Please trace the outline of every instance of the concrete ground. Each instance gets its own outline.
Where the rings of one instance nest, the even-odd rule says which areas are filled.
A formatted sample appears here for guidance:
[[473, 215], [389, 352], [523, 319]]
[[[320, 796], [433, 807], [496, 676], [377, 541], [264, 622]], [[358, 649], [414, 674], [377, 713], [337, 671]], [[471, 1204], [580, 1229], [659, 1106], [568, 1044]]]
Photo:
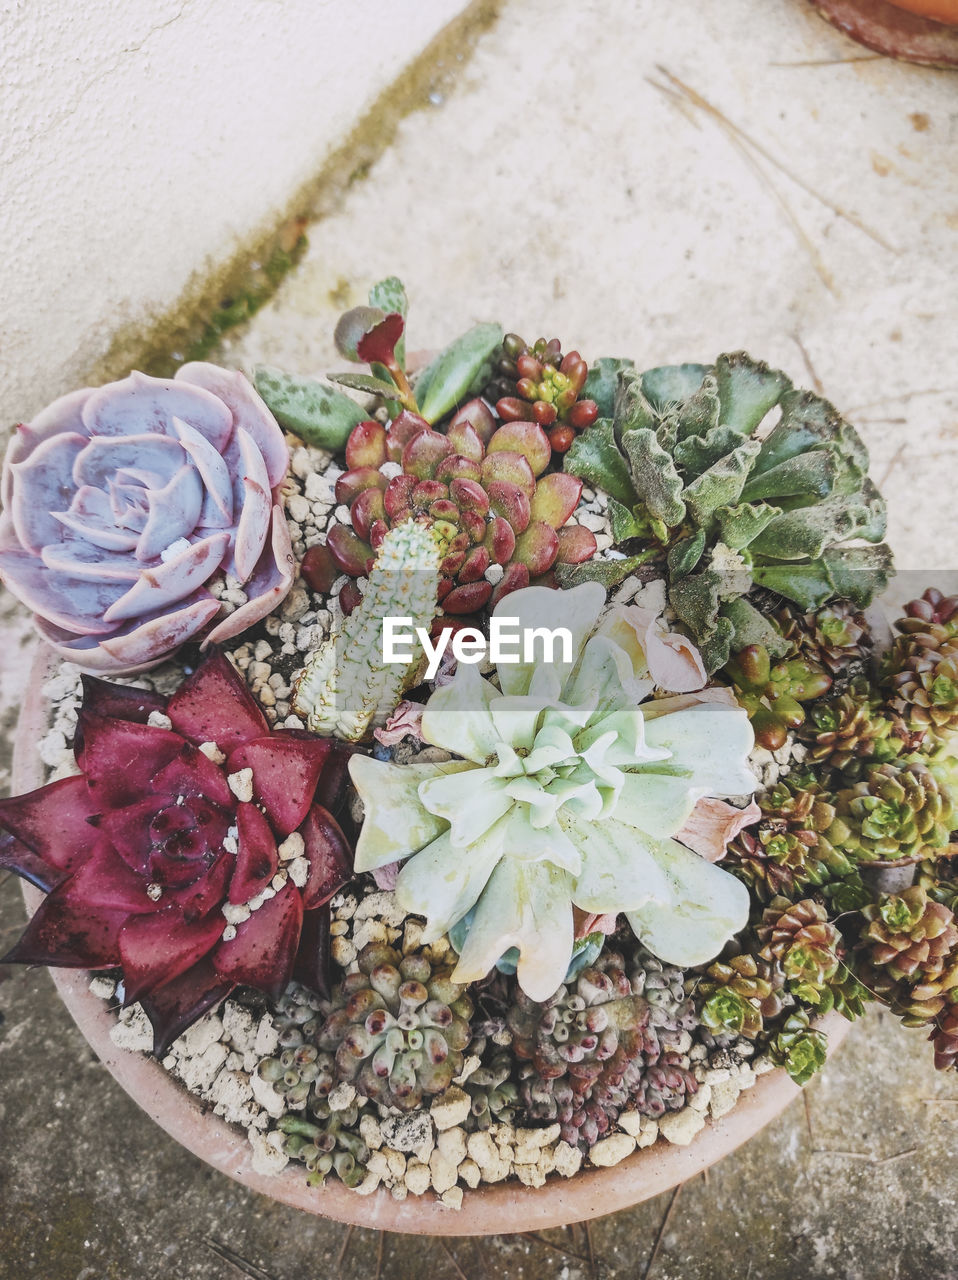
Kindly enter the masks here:
[[[308, 256], [250, 327], [223, 345], [221, 359], [240, 365], [262, 360], [304, 373], [338, 366], [330, 335], [336, 315], [383, 274], [401, 274], [411, 297], [410, 347], [436, 347], [477, 319], [497, 318], [528, 337], [555, 333], [587, 355], [628, 354], [647, 366], [745, 347], [828, 394], [863, 431], [890, 508], [890, 538], [913, 589], [958, 566], [958, 370], [956, 366], [958, 235], [958, 109], [954, 75], [897, 65], [860, 50], [819, 20], [804, 0], [579, 1], [506, 0], [497, 19], [446, 86], [401, 123], [393, 145], [311, 228]], [[424, 1241], [347, 1229], [260, 1199], [213, 1173], [145, 1121], [93, 1058], [42, 974], [0, 970], [0, 1279], [22, 1280], [301, 1280], [316, 1275], [478, 1277], [652, 1277], [656, 1280], [957, 1277], [958, 1078], [934, 1073], [922, 1037], [874, 1011], [787, 1114], [704, 1178], [591, 1226], [526, 1237]], [[4, 636], [0, 723], [9, 734], [29, 645], [24, 620], [8, 606], [0, 615]], [[0, 884], [0, 946], [13, 939], [24, 918], [16, 884]]]

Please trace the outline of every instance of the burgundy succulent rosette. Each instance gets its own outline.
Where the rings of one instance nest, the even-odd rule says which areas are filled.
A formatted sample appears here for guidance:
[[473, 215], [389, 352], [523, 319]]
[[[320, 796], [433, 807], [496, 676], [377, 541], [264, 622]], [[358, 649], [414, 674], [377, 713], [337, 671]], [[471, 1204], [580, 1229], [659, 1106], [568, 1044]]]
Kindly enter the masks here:
[[229, 661], [215, 650], [171, 697], [86, 677], [74, 748], [79, 774], [52, 782], [29, 794], [0, 801], [0, 863], [48, 892], [26, 930], [3, 961], [91, 969], [122, 969], [126, 1003], [141, 1002], [153, 1025], [159, 1054], [194, 1020], [242, 984], [278, 997], [294, 975], [316, 989], [325, 989], [329, 899], [352, 875], [352, 849], [322, 799], [332, 804], [344, 778], [344, 748], [295, 729], [271, 732], [260, 708]]
[[[219, 642], [237, 634], [275, 609], [293, 584], [294, 562], [279, 493], [290, 456], [277, 422], [245, 376], [205, 363], [190, 363], [168, 381], [138, 373], [96, 389], [87, 388], [61, 397], [13, 436], [5, 458], [0, 526], [0, 581], [34, 612], [39, 631], [59, 655], [88, 671], [113, 675], [147, 669], [207, 627], [206, 642]], [[220, 620], [221, 602], [207, 589], [210, 579], [225, 571], [241, 584], [247, 602]]]

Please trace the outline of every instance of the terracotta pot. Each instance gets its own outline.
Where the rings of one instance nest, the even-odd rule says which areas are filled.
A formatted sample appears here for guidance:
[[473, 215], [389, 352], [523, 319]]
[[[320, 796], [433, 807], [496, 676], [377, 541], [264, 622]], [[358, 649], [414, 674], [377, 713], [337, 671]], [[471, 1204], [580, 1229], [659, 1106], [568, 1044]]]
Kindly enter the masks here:
[[[556, 1178], [537, 1190], [511, 1181], [466, 1192], [462, 1210], [453, 1212], [431, 1197], [410, 1197], [399, 1203], [383, 1188], [363, 1198], [331, 1177], [321, 1189], [307, 1187], [303, 1167], [292, 1163], [277, 1177], [254, 1172], [247, 1136], [210, 1113], [151, 1057], [116, 1048], [109, 1036], [115, 1020], [104, 1002], [90, 994], [88, 973], [54, 968], [50, 973], [63, 1001], [91, 1047], [117, 1081], [142, 1109], [180, 1144], [224, 1174], [262, 1194], [308, 1212], [359, 1226], [425, 1235], [481, 1235], [545, 1229], [622, 1210], [688, 1180], [741, 1145], [782, 1112], [801, 1093], [782, 1069], [762, 1075], [727, 1117], [706, 1127], [687, 1148], [659, 1143], [608, 1169], [589, 1169], [568, 1180]], [[43, 767], [35, 750], [49, 723], [49, 709], [41, 688], [58, 667], [58, 660], [44, 647], [34, 661], [15, 738], [13, 792], [21, 793], [43, 784]], [[850, 1024], [834, 1013], [824, 1023], [833, 1051], [845, 1037]], [[24, 894], [28, 909], [33, 912], [44, 895], [25, 883]]]
[[857, 42], [887, 56], [924, 65], [947, 68], [958, 66], [958, 0], [811, 0], [817, 10], [831, 23]]
[[950, 24], [958, 24], [958, 0], [889, 0], [895, 7], [906, 10], [932, 20]]

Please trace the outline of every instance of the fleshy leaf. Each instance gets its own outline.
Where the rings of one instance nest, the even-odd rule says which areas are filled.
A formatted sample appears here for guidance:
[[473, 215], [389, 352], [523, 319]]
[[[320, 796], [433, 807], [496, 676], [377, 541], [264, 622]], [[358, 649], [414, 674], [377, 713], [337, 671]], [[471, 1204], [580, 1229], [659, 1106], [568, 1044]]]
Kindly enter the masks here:
[[622, 439], [622, 445], [630, 466], [635, 493], [653, 517], [670, 527], [680, 525], [685, 515], [686, 505], [683, 499], [683, 483], [670, 456], [657, 441], [654, 431], [645, 428], [624, 432]]
[[367, 417], [366, 411], [351, 398], [314, 379], [287, 374], [269, 366], [257, 366], [254, 375], [256, 389], [281, 425], [315, 447], [339, 450], [345, 443], [351, 430]]
[[606, 418], [600, 418], [577, 436], [565, 457], [564, 470], [580, 477], [591, 486], [601, 488], [629, 509], [637, 499], [629, 467], [616, 442], [612, 422]]
[[214, 967], [220, 977], [233, 983], [251, 985], [278, 999], [292, 975], [303, 922], [303, 901], [297, 889], [288, 881], [283, 887], [239, 925], [234, 939], [220, 943], [212, 955]]
[[280, 832], [290, 832], [298, 828], [309, 811], [324, 763], [330, 750], [330, 741], [309, 736], [294, 737], [289, 733], [279, 731], [267, 736], [247, 741], [229, 755], [225, 769], [230, 775], [246, 768], [252, 768], [254, 798], [262, 804], [275, 829]]
[[674, 410], [673, 414], [676, 424], [676, 446], [686, 438], [706, 436], [719, 426], [719, 402], [715, 377], [710, 373], [705, 376], [700, 387]]
[[99, 835], [87, 820], [99, 812], [100, 806], [91, 793], [84, 776], [60, 779], [30, 793], [0, 800], [0, 830], [8, 831], [48, 865], [59, 871], [71, 871], [89, 854], [97, 841]]
[[641, 907], [626, 914], [630, 925], [643, 944], [666, 963], [687, 967], [707, 962], [716, 956], [728, 940], [747, 925], [749, 909], [749, 893], [745, 885], [735, 877], [674, 841], [665, 839], [657, 844], [657, 860], [668, 876], [673, 892], [672, 900], [668, 902], [653, 898]]
[[153, 712], [166, 713], [168, 698], [153, 691], [101, 680], [89, 675], [81, 675], [84, 709], [102, 716], [146, 724]]
[[170, 910], [128, 917], [119, 933], [119, 946], [124, 978], [126, 1005], [136, 1002], [143, 994], [179, 977], [208, 955], [221, 937], [225, 924], [222, 915], [216, 910], [205, 919], [191, 924], [185, 923], [180, 913]]
[[66, 885], [61, 885], [45, 897], [16, 944], [6, 955], [0, 958], [0, 964], [15, 963], [60, 967], [92, 969], [114, 967], [119, 963], [118, 936], [128, 913], [93, 908], [76, 904], [65, 896]]
[[149, 794], [152, 777], [181, 752], [185, 742], [180, 735], [169, 730], [99, 716], [83, 709], [78, 718], [75, 747], [77, 763], [91, 784], [98, 809], [131, 803], [144, 794]]
[[296, 954], [293, 975], [294, 979], [321, 995], [328, 995], [330, 987], [329, 975], [331, 942], [330, 927], [330, 908], [328, 903], [322, 907], [304, 912], [300, 941]]
[[715, 463], [693, 481], [685, 490], [683, 496], [689, 511], [696, 523], [701, 526], [707, 526], [717, 508], [731, 505], [737, 502], [760, 448], [759, 441], [745, 440], [737, 448]]
[[365, 872], [406, 857], [422, 848], [448, 828], [448, 823], [430, 813], [420, 802], [418, 791], [421, 782], [440, 775], [472, 768], [469, 761], [449, 761], [444, 763], [398, 766], [357, 753], [349, 761], [349, 772], [365, 807], [365, 816], [355, 853], [355, 872]]
[[352, 876], [352, 852], [344, 834], [330, 813], [321, 806], [314, 803], [300, 829], [305, 843], [305, 855], [309, 863], [309, 876], [301, 891], [305, 910], [309, 912], [325, 904]]
[[791, 387], [791, 382], [783, 372], [770, 369], [767, 364], [752, 360], [744, 351], [719, 356], [716, 362], [715, 373], [721, 407], [721, 422], [742, 435], [749, 435]]
[[[619, 375], [622, 370], [632, 370], [635, 362], [628, 358], [608, 357], [601, 357], [591, 363], [581, 394], [581, 398], [594, 400], [597, 405], [599, 418], [612, 418], [616, 408], [616, 400], [619, 384]], [[636, 423], [632, 425], [648, 425], [644, 423]]]
[[548, 438], [540, 426], [533, 422], [516, 421], [506, 423], [493, 433], [487, 447], [487, 453], [492, 454], [504, 451], [523, 455], [529, 464], [534, 476], [538, 477], [543, 473], [551, 460], [552, 452]]
[[429, 423], [434, 423], [468, 399], [477, 376], [502, 342], [503, 330], [498, 323], [479, 323], [443, 350], [420, 375], [416, 384], [416, 392], [422, 415]]
[[387, 398], [396, 398], [396, 384], [371, 375], [347, 371], [346, 372], [327, 375], [330, 382], [358, 391]]
[[238, 829], [238, 849], [235, 861], [235, 867], [230, 881], [228, 900], [234, 904], [242, 904], [257, 896], [269, 883], [278, 869], [279, 863], [276, 840], [266, 818], [254, 804], [243, 802], [236, 806], [236, 822]]
[[619, 560], [598, 561], [593, 559], [583, 563], [575, 564], [557, 563], [555, 571], [558, 584], [564, 588], [576, 587], [588, 582], [598, 582], [608, 590], [618, 585], [649, 561], [648, 554], [629, 557]]
[[268, 723], [245, 681], [232, 664], [219, 650], [212, 650], [169, 700], [167, 711], [174, 729], [195, 744], [214, 742], [227, 754], [247, 740], [263, 736], [269, 732]]
[[178, 1036], [201, 1016], [220, 1003], [233, 990], [234, 984], [219, 977], [208, 958], [204, 958], [200, 963], [158, 989], [141, 995], [140, 1002], [154, 1030], [153, 1054], [161, 1059]]
[[632, 538], [648, 536], [648, 522], [644, 520], [632, 510], [610, 497], [608, 504], [608, 514], [610, 522], [612, 536], [616, 544], [620, 544]]
[[645, 371], [641, 376], [644, 394], [655, 409], [663, 414], [668, 406], [684, 401], [698, 390], [709, 371], [707, 366], [695, 364], [684, 364], [672, 366], [663, 366]]

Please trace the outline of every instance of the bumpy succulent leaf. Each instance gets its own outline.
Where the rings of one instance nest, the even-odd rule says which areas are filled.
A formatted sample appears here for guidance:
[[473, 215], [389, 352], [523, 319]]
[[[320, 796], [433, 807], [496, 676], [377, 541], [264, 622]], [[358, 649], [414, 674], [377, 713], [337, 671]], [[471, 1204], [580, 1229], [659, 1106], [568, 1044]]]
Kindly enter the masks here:
[[401, 617], [411, 617], [410, 633], [415, 636], [417, 628], [428, 629], [438, 609], [439, 572], [443, 554], [441, 541], [434, 529], [413, 520], [407, 520], [385, 534], [369, 576], [369, 583], [360, 605], [345, 621], [342, 634], [329, 638], [309, 656], [294, 695], [294, 706], [313, 732], [332, 733], [348, 741], [358, 741], [377, 724], [382, 724], [401, 699], [403, 690], [418, 667], [422, 657], [421, 641], [416, 640], [412, 645], [413, 658], [409, 667], [385, 660], [383, 652], [383, 619]]
[[[613, 499], [613, 537], [630, 551], [629, 542], [644, 542], [666, 556], [670, 601], [712, 663], [724, 661], [736, 636], [727, 604], [757, 583], [809, 609], [841, 596], [863, 605], [884, 586], [891, 563], [886, 546], [860, 546], [881, 541], [886, 525], [885, 503], [866, 476], [868, 456], [861, 439], [828, 402], [810, 392], [793, 390], [787, 377], [739, 353], [719, 357], [714, 368], [690, 365], [656, 369], [640, 375], [629, 369], [620, 370], [614, 423], [601, 420], [574, 442], [564, 468], [606, 489]], [[780, 406], [781, 418], [763, 440], [755, 433], [769, 412]], [[739, 558], [738, 572], [730, 573], [729, 554]]]
[[583, 396], [592, 400], [597, 404], [599, 417], [611, 419], [615, 410], [619, 381], [619, 374], [622, 370], [634, 368], [634, 361], [627, 358], [602, 357], [591, 364], [582, 392]]

